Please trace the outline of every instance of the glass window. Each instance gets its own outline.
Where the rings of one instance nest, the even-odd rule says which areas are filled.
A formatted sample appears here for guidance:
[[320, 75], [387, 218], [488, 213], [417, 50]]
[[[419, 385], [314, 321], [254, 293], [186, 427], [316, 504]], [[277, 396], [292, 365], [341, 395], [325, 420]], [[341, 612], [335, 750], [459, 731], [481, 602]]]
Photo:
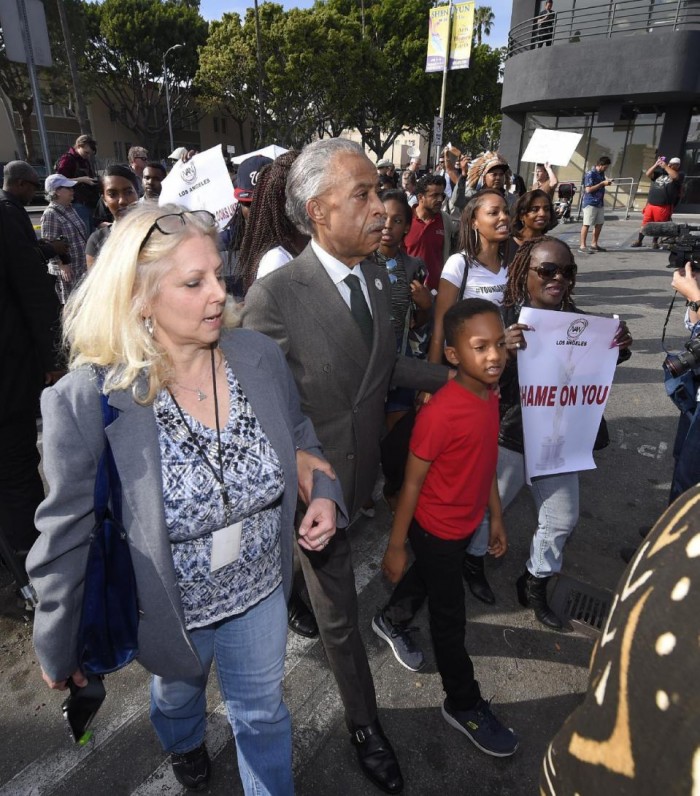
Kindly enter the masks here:
[[656, 161], [658, 144], [660, 139], [663, 114], [659, 125], [640, 125], [635, 121], [632, 126], [625, 153], [622, 171], [624, 175], [633, 178], [637, 184], [636, 193], [633, 186], [634, 198], [633, 209], [641, 211], [646, 203], [650, 182], [645, 173], [648, 168]]

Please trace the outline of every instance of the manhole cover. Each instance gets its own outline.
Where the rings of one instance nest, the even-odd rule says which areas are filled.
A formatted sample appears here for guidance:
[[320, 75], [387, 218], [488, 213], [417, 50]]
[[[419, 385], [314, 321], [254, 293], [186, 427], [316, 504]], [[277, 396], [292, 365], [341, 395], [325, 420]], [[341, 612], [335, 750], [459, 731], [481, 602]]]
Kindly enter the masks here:
[[549, 599], [550, 606], [561, 618], [567, 618], [576, 625], [579, 630], [593, 634], [601, 632], [609, 615], [612, 599], [612, 592], [583, 582], [566, 575], [559, 575]]

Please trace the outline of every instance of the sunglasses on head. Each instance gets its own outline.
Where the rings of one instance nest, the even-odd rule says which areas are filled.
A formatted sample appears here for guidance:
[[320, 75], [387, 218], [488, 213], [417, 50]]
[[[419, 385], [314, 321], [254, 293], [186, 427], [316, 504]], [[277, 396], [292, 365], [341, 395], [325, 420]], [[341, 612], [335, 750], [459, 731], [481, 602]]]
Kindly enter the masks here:
[[153, 232], [157, 231], [165, 235], [169, 235], [178, 233], [186, 223], [186, 217], [193, 217], [205, 223], [205, 226], [214, 227], [216, 223], [214, 215], [206, 210], [197, 210], [166, 214], [156, 218], [140, 245], [139, 252], [141, 252], [150, 238]]
[[392, 285], [397, 283], [398, 279], [396, 272], [397, 266], [398, 264], [396, 258], [390, 258], [385, 261], [385, 266], [387, 270], [389, 280]]
[[575, 278], [577, 272], [577, 268], [575, 264], [571, 264], [566, 266], [560, 266], [554, 263], [545, 262], [538, 266], [531, 267], [530, 270], [535, 271], [540, 279], [547, 280], [553, 280], [557, 275], [561, 275], [563, 279], [570, 281]]

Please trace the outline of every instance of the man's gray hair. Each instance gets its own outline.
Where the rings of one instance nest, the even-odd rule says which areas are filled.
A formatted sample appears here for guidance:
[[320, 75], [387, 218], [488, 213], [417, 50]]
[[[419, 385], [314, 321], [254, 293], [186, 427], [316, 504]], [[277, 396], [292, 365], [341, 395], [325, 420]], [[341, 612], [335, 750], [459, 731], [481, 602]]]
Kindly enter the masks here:
[[340, 138], [320, 139], [307, 145], [292, 165], [287, 179], [286, 190], [286, 214], [301, 232], [313, 236], [314, 228], [306, 209], [306, 205], [309, 200], [321, 195], [329, 188], [333, 180], [333, 171], [330, 167], [332, 160], [340, 154], [366, 155], [361, 146], [355, 142]]
[[5, 164], [3, 171], [3, 182], [6, 187], [17, 183], [22, 180], [36, 183], [40, 182], [39, 176], [33, 167], [25, 161], [19, 160], [15, 160]]

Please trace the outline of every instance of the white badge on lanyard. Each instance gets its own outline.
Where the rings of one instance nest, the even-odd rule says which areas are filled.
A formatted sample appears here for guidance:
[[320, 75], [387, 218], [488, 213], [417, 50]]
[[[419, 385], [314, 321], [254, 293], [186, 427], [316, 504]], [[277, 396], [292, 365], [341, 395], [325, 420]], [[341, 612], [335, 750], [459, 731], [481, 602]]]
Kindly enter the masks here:
[[212, 544], [210, 570], [212, 573], [236, 561], [239, 557], [241, 540], [242, 522], [238, 522], [217, 530], [212, 533]]

